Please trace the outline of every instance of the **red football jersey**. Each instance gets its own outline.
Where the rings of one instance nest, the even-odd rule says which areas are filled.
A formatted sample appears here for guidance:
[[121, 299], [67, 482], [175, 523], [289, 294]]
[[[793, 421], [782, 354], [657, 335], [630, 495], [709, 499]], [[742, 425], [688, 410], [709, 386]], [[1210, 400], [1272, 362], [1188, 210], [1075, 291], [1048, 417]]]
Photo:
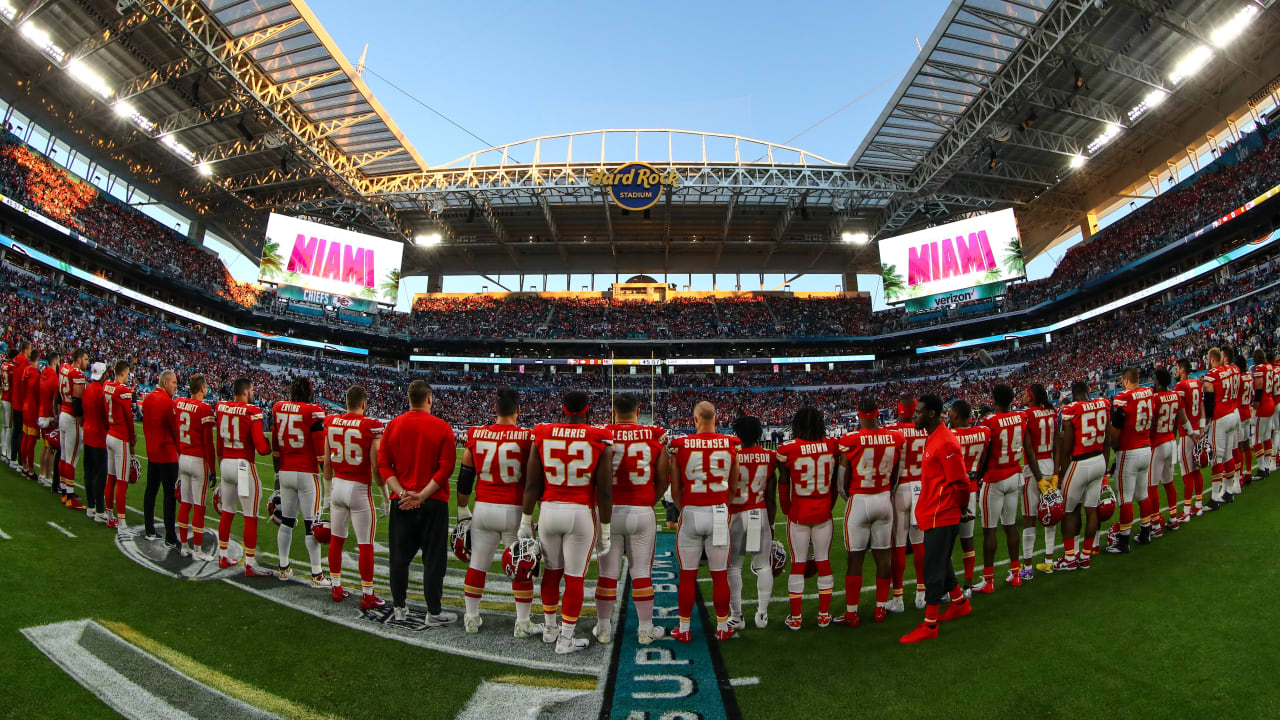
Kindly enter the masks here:
[[1104, 444], [1110, 416], [1109, 403], [1104, 397], [1090, 400], [1074, 402], [1063, 408], [1062, 421], [1071, 423], [1074, 430], [1074, 439], [1070, 456], [1074, 457], [1104, 450]]
[[1023, 411], [1026, 421], [1025, 441], [1029, 443], [1034, 457], [1038, 459], [1052, 459], [1056, 434], [1056, 412], [1051, 408], [1043, 408], [1035, 407]]
[[12, 402], [13, 384], [12, 376], [13, 370], [13, 363], [5, 359], [0, 365], [0, 400], [7, 402]]
[[1154, 419], [1155, 396], [1153, 390], [1147, 387], [1140, 387], [1133, 390], [1123, 391], [1117, 394], [1112, 402], [1113, 412], [1124, 411], [1125, 416], [1120, 435], [1120, 450], [1128, 450], [1149, 447], [1151, 442], [1150, 432]]
[[26, 355], [20, 354], [12, 360], [9, 374], [10, 390], [9, 398], [14, 410], [21, 411], [25, 398], [25, 392], [24, 377], [25, 369], [29, 363], [29, 359]]
[[905, 443], [901, 456], [899, 475], [899, 482], [914, 482], [922, 480], [923, 456], [929, 432], [917, 428], [909, 421], [887, 425], [884, 429], [893, 430], [902, 434]]
[[24, 369], [21, 379], [23, 400], [21, 409], [25, 425], [35, 426], [39, 413], [39, 395], [40, 373], [36, 363], [29, 363]]
[[1239, 411], [1246, 405], [1245, 399], [1245, 386], [1248, 380], [1237, 366], [1231, 365], [1231, 372], [1234, 380], [1233, 385], [1234, 392], [1231, 397], [1231, 403], [1233, 408]]
[[105, 403], [104, 384], [100, 382], [94, 382], [87, 385], [82, 401], [83, 417], [83, 438], [86, 446], [105, 450], [108, 427], [108, 417]]
[[265, 455], [270, 453], [270, 446], [264, 434], [263, 427], [264, 413], [260, 408], [246, 403], [226, 401], [218, 403], [215, 409], [215, 416], [218, 431], [217, 446], [218, 454], [221, 459], [241, 459], [255, 461], [255, 454]]
[[176, 398], [173, 402], [173, 410], [178, 431], [179, 455], [202, 458], [206, 461], [206, 466], [212, 468], [215, 458], [215, 420], [213, 410], [206, 402], [194, 400], [190, 398]]
[[670, 446], [682, 484], [682, 499], [684, 506], [710, 506], [728, 503], [728, 490], [731, 479], [732, 467], [740, 446], [740, 440], [736, 437], [715, 433], [700, 433], [672, 440]]
[[605, 429], [611, 432], [613, 437], [613, 504], [646, 507], [652, 507], [656, 501], [654, 484], [658, 459], [665, 450], [668, 433], [660, 427], [625, 423], [606, 425]]
[[[1173, 389], [1179, 396], [1179, 405], [1194, 430], [1200, 428], [1203, 422], [1202, 384], [1199, 379], [1188, 379], [1177, 384]], [[1180, 433], [1182, 428], [1175, 428]]]
[[893, 469], [900, 460], [907, 441], [903, 434], [896, 430], [882, 428], [875, 430], [860, 430], [844, 435], [839, 441], [839, 450], [846, 458], [850, 466], [848, 489], [849, 494], [874, 494], [889, 491]]
[[766, 507], [766, 494], [769, 476], [776, 470], [776, 456], [773, 452], [757, 446], [739, 449], [737, 456], [739, 468], [738, 476], [734, 480], [729, 502], [730, 514], [734, 513]]
[[593, 507], [595, 503], [593, 480], [595, 470], [612, 443], [612, 434], [604, 428], [583, 424], [554, 423], [537, 425], [533, 430], [533, 446], [542, 463], [544, 476], [542, 501], [571, 503]]
[[465, 448], [471, 452], [476, 474], [475, 497], [477, 502], [505, 505], [522, 505], [525, 486], [524, 471], [533, 441], [531, 430], [513, 425], [492, 424], [487, 426], [467, 428]]
[[1275, 405], [1270, 386], [1272, 371], [1272, 366], [1266, 363], [1255, 365], [1252, 370], [1253, 383], [1248, 392], [1249, 403], [1251, 402], [1255, 391], [1260, 393], [1258, 412], [1259, 416], [1270, 416], [1274, 414]]
[[334, 477], [368, 485], [372, 483], [372, 472], [376, 462], [371, 444], [382, 437], [384, 426], [380, 420], [366, 416], [347, 413], [325, 418], [324, 423], [329, 453], [329, 460]]
[[[971, 474], [977, 472], [982, 453], [990, 439], [990, 432], [987, 427], [979, 425], [965, 428], [954, 429], [953, 433], [961, 447], [967, 471]], [[977, 480], [970, 479], [970, 492], [976, 492], [978, 488]]]
[[1151, 445], [1155, 447], [1174, 440], [1176, 427], [1177, 416], [1180, 403], [1180, 396], [1176, 391], [1168, 390], [1154, 394], [1154, 418], [1151, 430]]
[[83, 391], [86, 385], [86, 378], [81, 370], [69, 364], [64, 363], [59, 369], [59, 390], [61, 398], [60, 412], [74, 416], [74, 406], [72, 401], [77, 390], [83, 395]]
[[108, 436], [117, 438], [132, 443], [136, 432], [133, 420], [132, 406], [133, 392], [129, 386], [110, 380], [103, 383], [103, 389], [108, 425]]
[[1023, 458], [1023, 444], [1025, 416], [1020, 412], [1013, 411], [1004, 413], [994, 413], [983, 420], [982, 425], [986, 427], [990, 433], [987, 469], [983, 481], [990, 483], [998, 482], [1021, 473]]
[[1268, 366], [1270, 367], [1268, 388], [1267, 392], [1271, 395], [1275, 405], [1280, 406], [1280, 365], [1272, 364]]
[[318, 473], [325, 454], [325, 431], [323, 425], [326, 414], [323, 408], [317, 404], [288, 401], [275, 402], [272, 410], [274, 429], [273, 433], [275, 450], [281, 455], [279, 470], [308, 473]]
[[1221, 419], [1235, 410], [1233, 402], [1235, 395], [1235, 387], [1238, 381], [1238, 375], [1234, 366], [1223, 365], [1209, 370], [1202, 378], [1203, 383], [1202, 388], [1205, 395], [1214, 395], [1215, 401], [1211, 419], [1216, 420]]
[[817, 524], [831, 519], [835, 496], [834, 485], [836, 463], [839, 450], [839, 441], [833, 437], [817, 441], [792, 440], [780, 445], [777, 451], [779, 464], [784, 471], [778, 482], [787, 485], [790, 499], [788, 519], [793, 522], [803, 524]]
[[38, 416], [42, 418], [55, 417], [58, 413], [58, 402], [59, 378], [58, 372], [51, 366], [46, 366], [41, 372], [39, 386], [39, 397]]

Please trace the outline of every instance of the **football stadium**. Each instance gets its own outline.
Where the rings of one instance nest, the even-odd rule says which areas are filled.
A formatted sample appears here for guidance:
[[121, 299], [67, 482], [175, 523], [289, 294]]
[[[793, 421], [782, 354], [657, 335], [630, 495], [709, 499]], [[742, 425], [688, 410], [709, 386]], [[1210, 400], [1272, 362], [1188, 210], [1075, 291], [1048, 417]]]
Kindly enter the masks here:
[[0, 0], [0, 418], [0, 544], [2, 716], [17, 718], [586, 718], [641, 719], [847, 717], [1280, 717], [1274, 589], [1280, 424], [1280, 13], [1270, 0], [929, 0], [883, 7], [869, 3], [596, 5], [265, 0]]

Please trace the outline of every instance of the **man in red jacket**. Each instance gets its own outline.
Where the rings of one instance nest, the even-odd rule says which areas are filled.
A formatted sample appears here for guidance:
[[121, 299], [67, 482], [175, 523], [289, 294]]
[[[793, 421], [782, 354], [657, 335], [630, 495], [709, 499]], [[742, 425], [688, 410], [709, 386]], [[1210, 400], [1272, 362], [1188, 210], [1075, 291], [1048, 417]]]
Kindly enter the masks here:
[[[900, 638], [901, 643], [908, 644], [938, 637], [938, 622], [952, 620], [971, 613], [971, 607], [957, 582], [951, 560], [960, 525], [968, 505], [968, 475], [962, 450], [952, 431], [942, 423], [943, 405], [939, 395], [928, 394], [919, 398], [913, 418], [916, 427], [928, 432], [924, 453], [921, 489], [915, 511], [916, 523], [924, 533], [925, 619], [916, 629]], [[944, 594], [950, 595], [950, 606], [939, 616], [939, 606]]]
[[85, 388], [82, 400], [84, 436], [84, 478], [86, 499], [88, 504], [87, 513], [93, 513], [96, 522], [105, 523], [112, 518], [105, 504], [105, 491], [108, 470], [107, 441], [108, 422], [103, 383], [108, 368], [104, 362], [95, 362], [90, 369], [90, 381]]
[[152, 542], [160, 538], [154, 526], [154, 516], [157, 492], [163, 489], [165, 540], [166, 547], [175, 550], [180, 548], [176, 531], [176, 506], [175, 491], [178, 474], [178, 438], [172, 399], [177, 388], [176, 374], [170, 370], [165, 370], [161, 374], [156, 388], [146, 396], [142, 404], [144, 437], [148, 459], [147, 482], [144, 495], [144, 511], [145, 539]]

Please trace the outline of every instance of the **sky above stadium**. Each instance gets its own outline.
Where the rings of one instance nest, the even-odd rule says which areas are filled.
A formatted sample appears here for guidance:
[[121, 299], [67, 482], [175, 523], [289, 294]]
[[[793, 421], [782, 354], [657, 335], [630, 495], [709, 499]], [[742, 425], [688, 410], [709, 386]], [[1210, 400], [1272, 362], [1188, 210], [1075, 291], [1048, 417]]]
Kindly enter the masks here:
[[[652, 2], [640, 4], [588, 2], [373, 2], [354, 5], [346, 0], [311, 0], [310, 6], [354, 66], [366, 50], [364, 79], [406, 136], [430, 165], [441, 164], [485, 147], [551, 134], [609, 128], [667, 128], [735, 134], [793, 146], [842, 162], [852, 157], [941, 17], [947, 0], [769, 2]], [[833, 290], [839, 276], [809, 276], [792, 283], [795, 290]], [[486, 279], [448, 278], [445, 291], [478, 291]], [[579, 288], [590, 280], [579, 275], [569, 280], [551, 278], [547, 289]], [[1046, 274], [1053, 267], [1043, 259], [1028, 269], [1032, 276]], [[694, 289], [711, 289], [711, 276], [694, 276]], [[865, 277], [859, 284], [876, 295], [879, 278]], [[767, 276], [764, 289], [774, 289], [784, 278]], [[719, 276], [720, 289], [732, 288], [732, 276]], [[757, 289], [756, 276], [744, 281], [743, 289]], [[408, 279], [408, 289], [416, 292], [418, 280]]]

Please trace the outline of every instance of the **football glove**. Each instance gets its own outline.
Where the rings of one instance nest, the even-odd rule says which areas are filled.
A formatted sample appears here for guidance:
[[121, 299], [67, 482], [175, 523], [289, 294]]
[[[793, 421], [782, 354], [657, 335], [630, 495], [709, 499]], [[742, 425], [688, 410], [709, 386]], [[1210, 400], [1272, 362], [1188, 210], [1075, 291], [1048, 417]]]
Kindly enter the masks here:
[[1051, 489], [1056, 490], [1059, 488], [1059, 475], [1055, 474], [1051, 476], [1049, 481]]
[[597, 552], [598, 556], [603, 556], [609, 554], [611, 547], [611, 528], [610, 523], [601, 523], [599, 537], [597, 545]]
[[532, 522], [532, 514], [523, 514], [518, 532], [516, 537], [523, 539], [533, 539]]
[[1048, 479], [1042, 477], [1037, 483], [1037, 485], [1039, 492], [1042, 496], [1046, 495], [1050, 491], [1051, 485]]
[[460, 521], [468, 519], [472, 517], [470, 510], [464, 505], [459, 505], [457, 509], [457, 520]]
[[43, 430], [47, 430], [52, 427], [55, 423], [54, 418], [50, 417], [43, 417], [38, 419], [38, 427]]

